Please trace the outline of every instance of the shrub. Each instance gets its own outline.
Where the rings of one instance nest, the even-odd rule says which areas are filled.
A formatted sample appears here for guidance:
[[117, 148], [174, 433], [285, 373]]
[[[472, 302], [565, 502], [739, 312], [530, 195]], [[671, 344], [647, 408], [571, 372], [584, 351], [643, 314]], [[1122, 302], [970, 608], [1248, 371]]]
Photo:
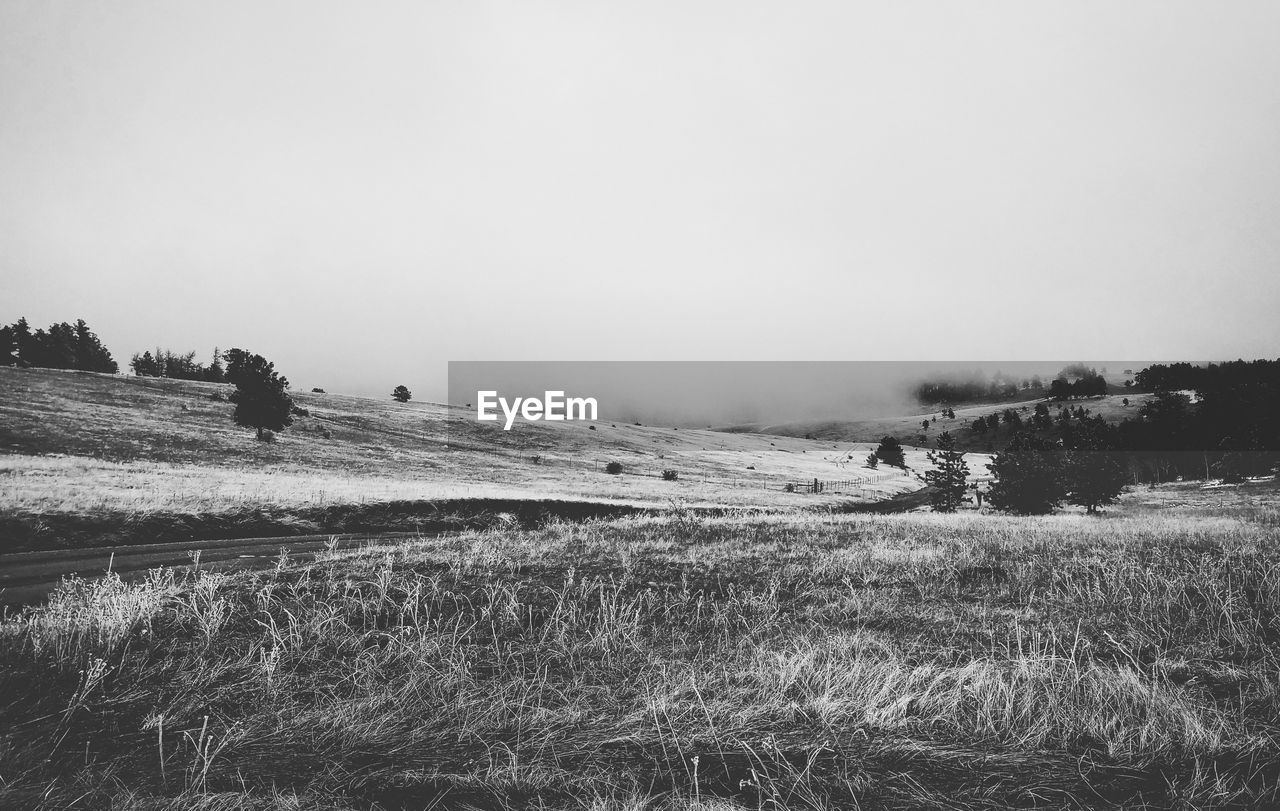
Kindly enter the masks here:
[[622, 473], [623, 469], [623, 465], [621, 463], [614, 461], [608, 462], [605, 467], [605, 472], [612, 475], [617, 475]]
[[269, 429], [259, 429], [256, 438], [260, 441], [270, 443], [275, 442], [276, 438], [275, 432]]
[[317, 387], [313, 387], [310, 392], [315, 393], [322, 394], [326, 393], [325, 389]]
[[678, 481], [679, 477], [678, 471], [673, 469], [666, 469], [662, 471], [661, 476], [664, 481]]

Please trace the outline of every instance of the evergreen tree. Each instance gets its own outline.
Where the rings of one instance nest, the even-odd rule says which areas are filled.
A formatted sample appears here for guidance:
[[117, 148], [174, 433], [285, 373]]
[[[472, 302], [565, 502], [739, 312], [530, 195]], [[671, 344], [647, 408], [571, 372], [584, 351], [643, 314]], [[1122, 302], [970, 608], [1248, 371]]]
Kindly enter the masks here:
[[211, 362], [204, 370], [204, 379], [208, 382], [220, 383], [225, 382], [226, 378], [225, 370], [223, 366], [221, 355], [218, 348], [216, 346], [213, 351]]
[[397, 385], [393, 391], [391, 396], [398, 402], [405, 403], [411, 399], [412, 393], [405, 385]]
[[26, 318], [21, 316], [13, 326], [17, 365], [25, 367], [33, 365], [29, 359], [33, 350], [33, 336]]
[[17, 364], [17, 344], [13, 329], [11, 326], [6, 325], [0, 328], [0, 366], [12, 366]]
[[146, 351], [140, 355], [135, 353], [130, 362], [130, 366], [136, 376], [143, 377], [157, 377], [160, 375], [159, 366], [149, 351]]
[[1062, 452], [1057, 443], [1030, 433], [1022, 432], [1015, 435], [1008, 448], [996, 456], [990, 467], [995, 477], [988, 498], [994, 508], [1021, 515], [1046, 514], [1060, 506], [1065, 495]]
[[870, 453], [866, 459], [866, 466], [872, 469], [876, 469], [878, 466], [879, 460], [874, 452]]
[[1070, 439], [1064, 441], [1069, 450], [1064, 468], [1065, 488], [1069, 503], [1085, 506], [1088, 513], [1096, 513], [1099, 506], [1115, 503], [1129, 478], [1122, 454], [1117, 449], [1115, 431], [1100, 417], [1081, 421], [1072, 428]]
[[292, 401], [287, 392], [289, 385], [288, 380], [274, 372], [274, 365], [261, 356], [238, 350], [231, 350], [242, 354], [236, 356], [240, 364], [237, 369], [236, 390], [229, 398], [236, 405], [233, 417], [236, 424], [256, 429], [258, 440], [267, 439], [265, 430], [278, 431], [292, 424]]
[[925, 473], [926, 482], [934, 488], [931, 498], [933, 510], [940, 512], [955, 512], [960, 503], [965, 497], [966, 483], [969, 470], [964, 458], [964, 453], [955, 450], [954, 440], [949, 432], [944, 432], [937, 440], [936, 450], [928, 452], [928, 458], [935, 468]]
[[887, 465], [899, 467], [905, 467], [905, 457], [900, 444], [898, 440], [891, 436], [885, 436], [873, 454]]

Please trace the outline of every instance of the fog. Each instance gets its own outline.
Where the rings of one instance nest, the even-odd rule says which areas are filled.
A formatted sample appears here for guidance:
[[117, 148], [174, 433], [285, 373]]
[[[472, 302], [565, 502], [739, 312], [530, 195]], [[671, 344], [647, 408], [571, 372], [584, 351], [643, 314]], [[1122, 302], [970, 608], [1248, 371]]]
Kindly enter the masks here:
[[[474, 408], [478, 391], [496, 391], [501, 397], [542, 397], [545, 391], [564, 391], [568, 397], [595, 397], [600, 420], [695, 427], [715, 427], [893, 416], [922, 410], [911, 392], [923, 380], [960, 379], [976, 374], [992, 377], [998, 373], [1017, 381], [1039, 375], [1046, 383], [1063, 368], [1078, 361], [940, 362], [637, 362], [450, 362], [448, 403]], [[1083, 362], [1104, 371], [1109, 383], [1122, 383], [1124, 370], [1140, 370], [1148, 361]]]

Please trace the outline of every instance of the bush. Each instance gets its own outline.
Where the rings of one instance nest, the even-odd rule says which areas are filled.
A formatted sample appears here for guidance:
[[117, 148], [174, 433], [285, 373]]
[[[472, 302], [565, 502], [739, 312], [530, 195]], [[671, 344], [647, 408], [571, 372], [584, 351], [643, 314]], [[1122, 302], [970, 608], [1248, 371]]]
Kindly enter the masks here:
[[275, 432], [269, 429], [260, 429], [257, 434], [256, 438], [260, 441], [268, 443], [274, 443], [276, 440], [276, 436]]
[[679, 477], [678, 471], [673, 469], [666, 469], [662, 471], [661, 476], [664, 481], [678, 481]]
[[623, 469], [623, 465], [621, 463], [614, 461], [608, 462], [605, 467], [605, 472], [612, 475], [617, 475], [622, 473]]
[[325, 389], [316, 387], [313, 387], [310, 392], [315, 393], [322, 394], [326, 393]]

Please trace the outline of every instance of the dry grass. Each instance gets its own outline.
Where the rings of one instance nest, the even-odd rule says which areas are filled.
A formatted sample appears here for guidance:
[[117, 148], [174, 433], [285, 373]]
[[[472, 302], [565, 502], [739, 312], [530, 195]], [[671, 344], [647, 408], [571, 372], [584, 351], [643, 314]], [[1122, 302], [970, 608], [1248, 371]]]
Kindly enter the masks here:
[[[640, 505], [664, 505], [674, 497], [698, 505], [795, 507], [849, 500], [849, 494], [791, 495], [781, 490], [787, 481], [866, 479], [863, 495], [879, 498], [919, 488], [917, 478], [861, 468], [866, 447], [800, 439], [606, 423], [592, 430], [580, 423], [527, 424], [508, 433], [465, 422], [459, 412], [431, 403], [406, 404], [340, 395], [297, 393], [294, 399], [309, 412], [271, 443], [259, 443], [230, 419], [225, 385], [56, 371], [0, 368], [0, 501], [6, 514], [200, 513], [449, 498], [526, 497], [619, 502]], [[624, 476], [603, 475], [606, 460], [624, 463]], [[680, 481], [662, 481], [661, 469], [680, 470]], [[924, 465], [924, 453], [911, 451], [913, 462]]]
[[333, 552], [310, 564], [235, 576], [159, 574], [143, 585], [70, 583], [51, 604], [1, 625], [0, 807], [234, 808], [993, 808], [1020, 807], [1270, 808], [1279, 802], [1280, 722], [1280, 534], [1257, 514], [1208, 516], [1174, 508], [1099, 519], [1070, 516], [1030, 519], [961, 515], [700, 518], [679, 509], [669, 516], [479, 532], [357, 552]]

